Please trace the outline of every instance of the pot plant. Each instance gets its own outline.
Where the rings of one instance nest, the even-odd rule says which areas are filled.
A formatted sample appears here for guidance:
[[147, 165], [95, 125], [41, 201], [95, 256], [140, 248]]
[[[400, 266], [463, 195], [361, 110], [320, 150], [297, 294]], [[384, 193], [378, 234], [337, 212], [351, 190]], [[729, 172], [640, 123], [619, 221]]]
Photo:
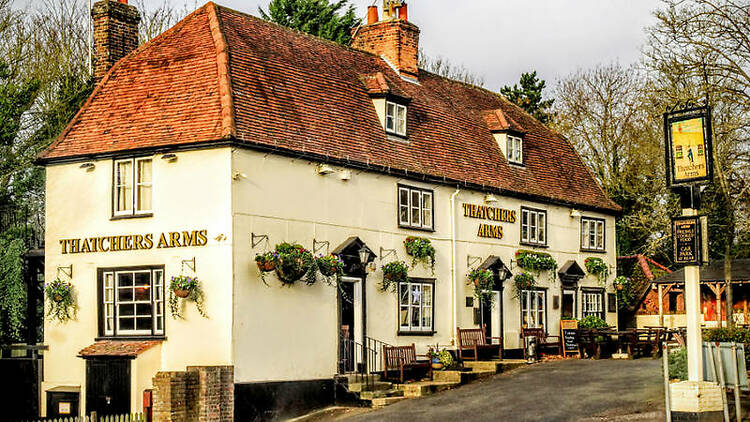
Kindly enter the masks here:
[[274, 271], [276, 267], [276, 262], [279, 256], [274, 252], [264, 252], [266, 253], [256, 255], [255, 260], [257, 266], [260, 272], [260, 277], [264, 284], [268, 285], [265, 278], [267, 273]]
[[431, 241], [425, 238], [413, 236], [410, 236], [405, 239], [404, 243], [407, 254], [412, 257], [412, 267], [415, 267], [418, 262], [420, 262], [424, 265], [429, 264], [432, 272], [434, 275], [435, 259], [435, 248], [431, 245]]
[[174, 319], [184, 319], [180, 307], [180, 301], [189, 301], [195, 303], [196, 308], [201, 316], [207, 318], [204, 307], [204, 294], [199, 280], [195, 277], [191, 277], [180, 275], [171, 277], [169, 304], [172, 315]]
[[383, 280], [381, 286], [381, 291], [386, 291], [390, 289], [394, 292], [396, 292], [398, 284], [407, 280], [408, 274], [408, 268], [405, 262], [401, 261], [394, 261], [386, 264], [382, 267], [383, 273]]
[[468, 283], [473, 286], [474, 291], [474, 295], [478, 300], [486, 305], [491, 305], [493, 299], [492, 288], [494, 285], [494, 277], [492, 271], [485, 269], [474, 269], [467, 275]]
[[514, 277], [514, 282], [515, 294], [516, 298], [521, 298], [521, 292], [525, 290], [531, 290], [535, 288], [537, 284], [533, 274], [525, 271], [518, 274]]
[[48, 318], [58, 321], [62, 323], [74, 319], [76, 316], [78, 307], [77, 307], [73, 293], [73, 285], [69, 282], [63, 281], [58, 278], [51, 282], [45, 285], [45, 293], [48, 303], [48, 309], [47, 314]]
[[619, 276], [614, 279], [613, 284], [614, 288], [619, 292], [623, 291], [626, 286], [630, 283], [630, 279], [624, 276]]
[[275, 271], [279, 279], [286, 285], [290, 286], [304, 277], [307, 284], [312, 286], [316, 281], [317, 265], [315, 265], [315, 260], [312, 253], [299, 244], [283, 242], [275, 246], [275, 251], [278, 256], [276, 260]]
[[324, 256], [320, 256], [316, 258], [316, 262], [318, 269], [325, 279], [330, 285], [339, 285], [344, 269], [344, 263], [338, 255], [331, 254]]
[[539, 252], [527, 250], [518, 250], [515, 254], [515, 258], [518, 266], [523, 269], [532, 272], [537, 275], [545, 271], [554, 272], [557, 268], [557, 264], [554, 258], [550, 254], [543, 252]]
[[584, 262], [587, 272], [595, 276], [600, 285], [604, 285], [609, 275], [609, 267], [603, 259], [596, 257], [587, 257]]
[[447, 350], [445, 348], [441, 349], [436, 346], [435, 349], [431, 348], [428, 352], [428, 357], [431, 362], [433, 370], [442, 370], [451, 368], [454, 364], [453, 355]]

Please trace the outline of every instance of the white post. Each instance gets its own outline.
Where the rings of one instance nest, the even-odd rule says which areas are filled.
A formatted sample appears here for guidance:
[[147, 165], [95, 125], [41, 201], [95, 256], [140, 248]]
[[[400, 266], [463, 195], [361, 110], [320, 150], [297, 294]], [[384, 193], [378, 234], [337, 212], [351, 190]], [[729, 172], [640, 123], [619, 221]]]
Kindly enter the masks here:
[[[703, 381], [702, 338], [700, 320], [700, 271], [699, 266], [694, 265], [684, 266], [685, 282], [685, 303], [687, 326], [687, 345], [688, 367], [688, 377], [689, 381]], [[690, 208], [682, 209], [683, 216], [693, 216], [697, 215], [697, 210]]]
[[659, 318], [659, 326], [664, 327], [664, 323], [663, 302], [663, 286], [662, 284], [658, 284], [658, 296]]

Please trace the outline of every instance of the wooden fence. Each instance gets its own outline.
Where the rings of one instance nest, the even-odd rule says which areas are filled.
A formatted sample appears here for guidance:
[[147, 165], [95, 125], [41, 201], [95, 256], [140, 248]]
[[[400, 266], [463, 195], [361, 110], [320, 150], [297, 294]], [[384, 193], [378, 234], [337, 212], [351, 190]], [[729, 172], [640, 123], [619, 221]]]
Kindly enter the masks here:
[[81, 416], [73, 417], [47, 418], [38, 419], [30, 421], [23, 421], [26, 422], [147, 422], [143, 413], [138, 413], [134, 414], [112, 415], [98, 416], [94, 415], [79, 417]]

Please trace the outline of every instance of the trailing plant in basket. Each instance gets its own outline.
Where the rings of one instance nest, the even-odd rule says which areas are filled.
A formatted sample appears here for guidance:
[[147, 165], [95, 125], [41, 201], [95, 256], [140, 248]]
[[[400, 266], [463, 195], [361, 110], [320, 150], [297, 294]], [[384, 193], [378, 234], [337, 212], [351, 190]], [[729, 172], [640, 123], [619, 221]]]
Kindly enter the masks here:
[[412, 267], [416, 266], [417, 262], [421, 262], [425, 265], [429, 264], [434, 275], [435, 259], [435, 254], [436, 252], [429, 239], [413, 236], [408, 236], [404, 242], [406, 251], [412, 258]]
[[521, 298], [521, 292], [525, 290], [531, 290], [535, 288], [537, 284], [533, 274], [525, 271], [514, 276], [515, 298]]
[[316, 281], [317, 266], [312, 253], [299, 244], [285, 243], [276, 244], [275, 251], [278, 256], [276, 260], [275, 272], [280, 280], [287, 285], [291, 285], [304, 277], [307, 284], [312, 286]]
[[398, 284], [407, 280], [408, 274], [408, 268], [405, 262], [401, 261], [394, 261], [386, 264], [382, 267], [384, 277], [381, 286], [381, 291], [386, 291], [390, 289], [394, 292], [396, 292]]
[[613, 284], [616, 290], [618, 306], [618, 309], [624, 310], [634, 305], [635, 301], [635, 293], [633, 284], [630, 278], [623, 276], [619, 276], [614, 279]]
[[278, 255], [274, 252], [268, 252], [256, 255], [255, 260], [257, 266], [260, 271], [260, 276], [262, 281], [267, 285], [265, 277], [268, 272], [274, 271], [278, 257]]
[[45, 285], [45, 293], [48, 303], [48, 310], [47, 312], [48, 318], [62, 322], [66, 322], [75, 318], [78, 307], [75, 302], [72, 283], [56, 279]]
[[584, 262], [588, 273], [594, 275], [597, 279], [600, 285], [604, 285], [609, 275], [609, 267], [603, 259], [596, 257], [587, 257]]
[[542, 272], [547, 271], [554, 272], [557, 268], [557, 264], [554, 258], [550, 254], [542, 252], [538, 252], [527, 250], [518, 250], [515, 254], [516, 264], [524, 270], [530, 271], [538, 275]]
[[191, 277], [180, 275], [171, 277], [170, 287], [169, 306], [174, 319], [184, 319], [179, 305], [181, 301], [189, 301], [195, 303], [196, 308], [202, 317], [207, 318], [204, 307], [204, 293], [202, 289], [200, 281], [195, 277]]
[[491, 305], [493, 300], [492, 288], [494, 285], [494, 277], [492, 271], [485, 269], [473, 269], [467, 276], [468, 281], [473, 287], [474, 291], [474, 295], [478, 300], [486, 305]]
[[337, 286], [340, 284], [344, 269], [344, 262], [337, 255], [332, 254], [324, 256], [320, 256], [316, 258], [316, 262], [318, 269], [325, 279], [328, 284]]

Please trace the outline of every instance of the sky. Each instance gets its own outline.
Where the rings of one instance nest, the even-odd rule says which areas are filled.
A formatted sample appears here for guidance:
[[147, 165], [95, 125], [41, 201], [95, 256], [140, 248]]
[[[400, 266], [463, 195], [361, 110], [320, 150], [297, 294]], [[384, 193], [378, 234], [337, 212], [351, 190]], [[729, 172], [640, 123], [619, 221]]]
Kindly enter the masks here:
[[[643, 29], [655, 22], [651, 12], [661, 4], [656, 0], [409, 0], [409, 19], [421, 28], [420, 45], [429, 56], [441, 56], [456, 64], [462, 64], [476, 74], [484, 77], [486, 88], [495, 90], [518, 81], [522, 72], [536, 70], [550, 88], [558, 80], [580, 68], [589, 68], [601, 63], [618, 62], [625, 65], [638, 61], [645, 38]], [[256, 15], [260, 5], [265, 8], [270, 0], [214, 0], [219, 4]], [[367, 6], [373, 4], [382, 5], [382, 0], [349, 0], [355, 5], [360, 16], [365, 17]], [[169, 0], [181, 5], [180, 0]]]

